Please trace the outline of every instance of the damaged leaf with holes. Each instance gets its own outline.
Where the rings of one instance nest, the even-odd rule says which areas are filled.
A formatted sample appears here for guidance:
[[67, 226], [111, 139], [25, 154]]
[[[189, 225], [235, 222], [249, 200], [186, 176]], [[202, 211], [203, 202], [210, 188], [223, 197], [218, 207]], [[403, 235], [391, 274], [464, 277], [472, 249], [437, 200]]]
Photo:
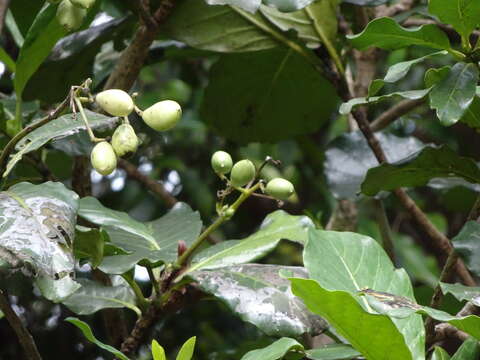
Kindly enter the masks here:
[[40, 185], [34, 185], [26, 182], [22, 182], [11, 187], [6, 191], [0, 192], [0, 260], [8, 264], [9, 271], [20, 271], [34, 278], [44, 296], [53, 301], [58, 301], [68, 296], [80, 287], [73, 279], [74, 266], [73, 245], [78, 204], [78, 195], [68, 189], [61, 183], [48, 182]]

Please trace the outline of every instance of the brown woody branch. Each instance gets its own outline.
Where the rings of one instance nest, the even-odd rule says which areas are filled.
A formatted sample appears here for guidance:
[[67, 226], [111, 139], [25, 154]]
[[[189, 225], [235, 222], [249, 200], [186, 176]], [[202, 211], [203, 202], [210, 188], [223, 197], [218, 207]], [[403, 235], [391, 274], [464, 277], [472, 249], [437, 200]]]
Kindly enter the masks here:
[[0, 309], [4, 314], [5, 317], [16, 334], [19, 341], [25, 352], [26, 356], [30, 360], [42, 360], [40, 353], [39, 353], [34, 340], [27, 328], [23, 325], [22, 321], [15, 312], [12, 308], [5, 293], [0, 290]]
[[372, 131], [376, 132], [381, 130], [385, 128], [397, 119], [411, 111], [420, 105], [424, 103], [424, 99], [420, 99], [412, 100], [407, 99], [400, 102], [392, 107], [388, 110], [384, 112], [374, 120], [370, 124]]

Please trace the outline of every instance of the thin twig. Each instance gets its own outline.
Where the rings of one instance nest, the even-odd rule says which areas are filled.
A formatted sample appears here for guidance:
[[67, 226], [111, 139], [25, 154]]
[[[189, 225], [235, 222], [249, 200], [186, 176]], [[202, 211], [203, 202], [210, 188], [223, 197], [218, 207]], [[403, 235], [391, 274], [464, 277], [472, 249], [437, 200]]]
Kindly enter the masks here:
[[404, 12], [409, 10], [414, 6], [416, 1], [414, 0], [400, 0], [400, 1], [390, 6], [381, 6], [377, 7], [376, 16], [377, 17], [392, 17], [402, 12]]
[[407, 99], [400, 102], [381, 114], [381, 115], [371, 122], [370, 127], [375, 132], [379, 131], [385, 128], [397, 119], [411, 111], [420, 105], [424, 103], [424, 99], [420, 99], [412, 100]]
[[4, 313], [5, 317], [15, 332], [19, 341], [25, 352], [26, 356], [29, 360], [42, 360], [41, 356], [37, 348], [34, 340], [27, 328], [23, 325], [22, 321], [15, 312], [12, 308], [9, 302], [5, 293], [0, 290], [0, 310]]

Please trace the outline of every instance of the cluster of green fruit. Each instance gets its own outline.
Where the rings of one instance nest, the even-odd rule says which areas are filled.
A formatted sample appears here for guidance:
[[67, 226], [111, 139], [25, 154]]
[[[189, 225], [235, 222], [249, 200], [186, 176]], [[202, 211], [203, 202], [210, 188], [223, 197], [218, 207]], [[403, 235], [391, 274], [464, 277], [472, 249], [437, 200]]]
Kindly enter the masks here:
[[96, 0], [46, 0], [49, 2], [55, 4], [60, 2], [60, 3], [57, 9], [56, 17], [59, 22], [66, 30], [70, 31], [78, 29], [81, 26], [89, 8], [94, 4]]
[[[257, 175], [257, 171], [254, 164], [248, 159], [241, 160], [233, 164], [232, 158], [229, 153], [222, 151], [216, 151], [211, 158], [211, 165], [213, 169], [221, 178], [225, 178], [226, 174], [230, 173], [230, 177], [229, 181], [232, 187], [242, 187], [254, 181]], [[277, 177], [270, 180], [267, 184], [264, 190], [266, 194], [278, 200], [284, 201], [294, 194], [294, 187], [292, 183], [286, 179]]]
[[135, 105], [133, 100], [128, 93], [118, 89], [111, 89], [101, 92], [95, 96], [95, 101], [101, 109], [111, 115], [124, 118], [124, 123], [117, 128], [112, 136], [111, 143], [107, 141], [102, 141], [95, 145], [91, 153], [91, 163], [97, 172], [103, 175], [107, 175], [113, 172], [117, 166], [117, 157], [127, 156], [136, 152], [137, 148], [139, 144], [139, 140], [133, 128], [128, 122], [127, 117], [134, 109], [141, 116], [146, 124], [155, 130], [160, 131], [165, 131], [174, 127], [181, 118], [182, 112], [180, 105], [176, 102], [171, 100], [166, 100], [158, 102], [143, 111], [139, 110]]

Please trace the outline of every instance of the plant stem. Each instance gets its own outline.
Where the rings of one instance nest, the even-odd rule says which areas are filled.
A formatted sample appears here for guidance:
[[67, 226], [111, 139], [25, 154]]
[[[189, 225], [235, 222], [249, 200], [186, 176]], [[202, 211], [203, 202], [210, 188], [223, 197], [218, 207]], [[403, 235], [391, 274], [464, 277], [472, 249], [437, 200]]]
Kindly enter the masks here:
[[94, 142], [100, 142], [105, 140], [106, 139], [97, 138], [94, 134], [88, 122], [88, 119], [86, 115], [81, 101], [75, 95], [74, 97], [74, 101], [80, 113], [81, 117], [84, 122], [89, 136], [91, 141]]
[[19, 341], [25, 352], [26, 356], [30, 360], [42, 360], [41, 356], [37, 348], [33, 338], [26, 327], [23, 324], [21, 320], [14, 311], [9, 303], [7, 298], [5, 294], [0, 290], [0, 309], [4, 314], [8, 322], [15, 332]]
[[[14, 150], [17, 143], [31, 132], [58, 117], [61, 112], [68, 106], [69, 102], [69, 97], [67, 97], [55, 110], [48, 115], [36, 122], [26, 127], [18, 133], [9, 141], [0, 155], [0, 177], [4, 177], [5, 172], [8, 158], [9, 156]], [[0, 184], [0, 190], [4, 187]]]
[[142, 291], [136, 281], [128, 275], [122, 274], [122, 276], [125, 280], [130, 286], [135, 294], [140, 307], [143, 313], [149, 306], [149, 301], [145, 298]]
[[161, 292], [159, 283], [155, 277], [155, 276], [151, 267], [149, 266], [147, 266], [147, 271], [151, 282], [157, 296], [160, 295]]
[[237, 199], [222, 215], [217, 218], [215, 222], [210, 225], [194, 242], [178, 259], [175, 265], [179, 268], [185, 265], [191, 256], [195, 251], [203, 242], [206, 238], [226, 221], [230, 219], [231, 215], [230, 216], [226, 215], [229, 210], [233, 210], [235, 212], [241, 204], [257, 190], [260, 186], [260, 181], [257, 184], [241, 193], [241, 194]]

